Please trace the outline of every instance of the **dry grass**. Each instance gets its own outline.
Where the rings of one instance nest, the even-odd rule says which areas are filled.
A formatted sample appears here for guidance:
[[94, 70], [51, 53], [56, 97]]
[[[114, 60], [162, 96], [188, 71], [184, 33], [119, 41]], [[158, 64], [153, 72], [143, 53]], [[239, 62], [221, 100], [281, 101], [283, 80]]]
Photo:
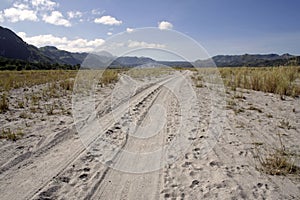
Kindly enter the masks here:
[[250, 67], [232, 68], [220, 68], [220, 73], [224, 81], [224, 85], [228, 87], [235, 91], [237, 87], [242, 88], [278, 94], [282, 96], [284, 95], [291, 96], [295, 97], [300, 95], [300, 85], [299, 81], [300, 75], [300, 67], [293, 67], [278, 67], [254, 68]]
[[201, 74], [195, 74], [191, 77], [194, 83], [197, 88], [201, 88], [204, 87], [203, 80], [203, 75]]
[[7, 96], [7, 94], [5, 93], [3, 93], [0, 98], [0, 113], [3, 113], [9, 109], [9, 102]]
[[156, 67], [154, 68], [134, 68], [127, 71], [126, 74], [133, 78], [141, 78], [141, 79], [149, 77], [159, 77], [163, 75], [173, 73], [171, 72], [175, 70], [174, 69], [166, 67]]
[[106, 85], [117, 82], [118, 80], [118, 74], [120, 71], [121, 70], [113, 69], [106, 69], [102, 74], [102, 76], [100, 80], [100, 83], [104, 85]]
[[[64, 70], [55, 70], [23, 71], [0, 71], [0, 111], [1, 119], [4, 119], [8, 121], [17, 121], [21, 119], [24, 121], [29, 122], [38, 116], [42, 119], [46, 116], [53, 117], [60, 114], [69, 116], [72, 114], [70, 106], [71, 104], [75, 81], [81, 78], [85, 82], [89, 82], [92, 84], [85, 84], [85, 86], [94, 87], [95, 83], [103, 86], [117, 81], [120, 70], [114, 70], [110, 69], [108, 70], [83, 70], [83, 76], [77, 76], [78, 71]], [[12, 131], [16, 127], [13, 125], [6, 126], [5, 123], [0, 129], [0, 139], [4, 139], [15, 140], [20, 138], [24, 134], [19, 134], [19, 132]], [[76, 87], [77, 89], [82, 87]]]
[[284, 152], [281, 151], [281, 149], [270, 154], [266, 157], [264, 158], [260, 161], [263, 168], [262, 170], [266, 173], [272, 175], [279, 175], [296, 174], [300, 173], [299, 168], [293, 164], [292, 160], [289, 155]]
[[15, 141], [19, 139], [23, 136], [23, 132], [21, 130], [15, 131], [17, 132], [12, 131], [8, 128], [9, 129], [2, 129], [1, 133], [0, 134], [0, 139], [5, 139]]
[[50, 83], [60, 81], [68, 80], [72, 78], [75, 78], [77, 74], [77, 71], [67, 70], [33, 70], [31, 71], [0, 71], [0, 91], [8, 91], [12, 89], [31, 87], [35, 85]]
[[118, 74], [122, 72], [122, 70], [118, 69], [108, 69], [104, 70], [100, 69], [101, 70], [80, 70], [77, 75], [73, 86], [73, 94], [80, 95], [88, 95], [90, 91], [93, 91], [96, 87], [100, 86], [101, 87], [117, 82], [119, 78]]
[[268, 153], [263, 154], [262, 151], [262, 145], [256, 145], [256, 149], [255, 158], [258, 160], [261, 167], [258, 167], [259, 170], [267, 174], [272, 175], [285, 175], [292, 174], [299, 175], [300, 171], [300, 168], [294, 164], [293, 154], [287, 150], [285, 146], [282, 141], [281, 134], [278, 134], [280, 146], [271, 150], [265, 151]]

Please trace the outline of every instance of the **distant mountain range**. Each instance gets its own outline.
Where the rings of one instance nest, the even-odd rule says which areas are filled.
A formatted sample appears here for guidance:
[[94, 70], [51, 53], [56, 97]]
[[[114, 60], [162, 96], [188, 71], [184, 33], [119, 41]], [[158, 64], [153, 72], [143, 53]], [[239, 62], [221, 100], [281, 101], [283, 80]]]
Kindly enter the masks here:
[[30, 45], [26, 43], [18, 36], [12, 31], [8, 29], [4, 28], [0, 26], [0, 56], [7, 58], [25, 60], [32, 62], [52, 62], [52, 60], [41, 52], [38, 48], [32, 45]]
[[15, 59], [35, 63], [41, 63], [75, 65], [81, 64], [85, 67], [98, 67], [110, 65], [110, 67], [133, 67], [141, 65], [149, 66], [152, 65], [165, 65], [175, 67], [191, 67], [195, 66], [202, 67], [212, 66], [213, 62], [219, 67], [255, 66], [268, 66], [291, 65], [300, 65], [300, 56], [296, 56], [288, 54], [279, 55], [275, 54], [267, 54], [263, 55], [259, 54], [229, 55], [220, 55], [212, 57], [212, 59], [202, 60], [198, 60], [192, 63], [180, 61], [157, 61], [147, 57], [114, 57], [106, 52], [94, 54], [84, 53], [74, 53], [58, 49], [52, 46], [47, 46], [38, 48], [25, 42], [11, 30], [0, 26], [0, 57], [7, 59]]
[[81, 64], [86, 57], [87, 57], [88, 53], [73, 53], [66, 51], [57, 49], [56, 47], [50, 46], [47, 46], [39, 48], [40, 52], [44, 54], [46, 56], [50, 58], [53, 62], [57, 62], [63, 64], [68, 64], [72, 65]]
[[[296, 64], [294, 65], [299, 65], [300, 58], [299, 56], [295, 56], [288, 54], [279, 55], [277, 54], [263, 54], [265, 55], [257, 54], [246, 54], [242, 55], [221, 55], [215, 56], [212, 58], [217, 67], [226, 67], [251, 66], [255, 66], [259, 67], [266, 66], [272, 66], [289, 65]], [[206, 66], [206, 64], [209, 60], [198, 60], [195, 62], [197, 66]]]
[[74, 65], [83, 63], [82, 62], [89, 53], [73, 53], [66, 51], [60, 50], [55, 47], [48, 46], [40, 48], [38, 48], [25, 42], [17, 35], [12, 31], [6, 28], [0, 27], [0, 56], [5, 58], [22, 60], [35, 63], [37, 62], [44, 63], [49, 63], [54, 64], [54, 63]]

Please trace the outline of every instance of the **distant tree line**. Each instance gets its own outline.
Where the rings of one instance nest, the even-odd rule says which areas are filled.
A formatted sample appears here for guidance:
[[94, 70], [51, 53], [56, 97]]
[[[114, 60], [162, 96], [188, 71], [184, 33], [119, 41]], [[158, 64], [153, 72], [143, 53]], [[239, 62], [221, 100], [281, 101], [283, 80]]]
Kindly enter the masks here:
[[17, 71], [26, 70], [55, 70], [59, 69], [68, 70], [77, 70], [80, 68], [80, 64], [75, 65], [65, 64], [54, 63], [36, 62], [31, 62], [22, 60], [5, 58], [4, 57], [0, 57], [0, 70], [19, 70]]

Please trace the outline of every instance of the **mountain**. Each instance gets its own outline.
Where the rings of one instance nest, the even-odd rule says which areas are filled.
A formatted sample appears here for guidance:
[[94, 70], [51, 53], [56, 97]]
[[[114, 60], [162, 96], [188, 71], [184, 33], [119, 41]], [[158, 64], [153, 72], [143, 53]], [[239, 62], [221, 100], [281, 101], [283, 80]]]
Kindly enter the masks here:
[[110, 53], [105, 51], [101, 51], [101, 52], [92, 53], [88, 54], [84, 60], [83, 61], [81, 65], [81, 67], [86, 68], [107, 68], [115, 59], [115, 57], [111, 54]]
[[124, 57], [118, 57], [114, 60], [113, 61], [110, 65], [112, 67], [121, 67], [119, 66], [126, 67], [133, 67], [143, 65], [154, 63], [158, 62], [150, 58], [146, 57], [132, 57], [126, 56]]
[[193, 64], [193, 63], [185, 61], [158, 61], [159, 64], [170, 67], [177, 67], [186, 68], [190, 68], [194, 67]]
[[56, 63], [61, 64], [74, 65], [81, 64], [88, 54], [89, 53], [73, 53], [66, 51], [57, 49], [56, 47], [49, 46], [38, 48], [25, 42], [17, 35], [9, 29], [0, 26], [0, 57], [12, 59], [16, 59], [36, 63], [49, 63], [53, 64]]
[[106, 67], [113, 68], [131, 67], [142, 66], [146, 67], [144, 66], [154, 65], [158, 64], [157, 61], [147, 57], [131, 57], [127, 56], [123, 57], [116, 57], [112, 55], [107, 52], [100, 52], [96, 53], [92, 53], [88, 55], [82, 64], [82, 67], [87, 68], [108, 68]]
[[[11, 30], [0, 26], [0, 55], [1, 63], [6, 66], [0, 66], [4, 69], [15, 69], [14, 65], [19, 67], [17, 69], [24, 69], [25, 62], [36, 63], [40, 63], [39, 66], [28, 67], [30, 68], [39, 69], [48, 69], [46, 64], [48, 64], [51, 69], [57, 66], [60, 68], [76, 68], [80, 65], [85, 68], [99, 68], [108, 66], [112, 68], [144, 66], [151, 66], [164, 65], [172, 67], [181, 67], [186, 68], [195, 66], [202, 67], [208, 67], [216, 65], [221, 67], [256, 66], [254, 67], [267, 66], [294, 65], [300, 65], [300, 57], [295, 56], [288, 54], [279, 55], [277, 54], [255, 54], [233, 55], [218, 55], [206, 60], [198, 60], [193, 63], [182, 61], [159, 61], [146, 57], [116, 57], [105, 51], [93, 53], [94, 54], [82, 53], [74, 53], [62, 50], [59, 49], [53, 46], [47, 46], [38, 48], [25, 42]], [[21, 62], [11, 61], [7, 59], [25, 61], [22, 65]], [[11, 63], [16, 63], [12, 66], [8, 65]]]
[[46, 56], [41, 52], [40, 52], [38, 48], [32, 45], [30, 45], [25, 42], [18, 36], [12, 31], [6, 28], [4, 28], [0, 26], [0, 56], [3, 57], [7, 58], [24, 60], [32, 62], [53, 62], [53, 60]]
[[87, 57], [88, 53], [73, 53], [66, 51], [57, 49], [56, 47], [52, 46], [47, 46], [39, 48], [40, 52], [41, 52], [46, 56], [50, 58], [58, 63], [63, 64], [67, 64], [74, 65], [81, 64], [86, 57]]
[[288, 54], [279, 55], [277, 54], [246, 54], [242, 55], [220, 55], [212, 57], [212, 60], [208, 59], [209, 60], [198, 60], [195, 62], [197, 66], [204, 67], [202, 66], [207, 66], [207, 63], [211, 62], [209, 61], [214, 61], [215, 65], [219, 67], [228, 67], [249, 66], [254, 66], [258, 67], [263, 66], [270, 66], [287, 65], [291, 64], [292, 61], [296, 59], [296, 56], [295, 56]]

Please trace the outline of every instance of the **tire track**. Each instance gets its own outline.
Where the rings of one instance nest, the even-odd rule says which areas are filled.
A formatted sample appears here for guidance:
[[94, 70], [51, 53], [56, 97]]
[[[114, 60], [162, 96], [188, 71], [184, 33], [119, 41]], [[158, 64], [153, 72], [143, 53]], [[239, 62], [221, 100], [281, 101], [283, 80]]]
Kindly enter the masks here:
[[[53, 178], [53, 179], [49, 181], [44, 183], [40, 188], [30, 195], [28, 195], [27, 199], [38, 198], [39, 198], [39, 194], [42, 194], [44, 190], [50, 186], [53, 181], [59, 179], [59, 178], [68, 167], [72, 166], [77, 161], [81, 158], [85, 156], [86, 152], [85, 148], [83, 147], [73, 154], [74, 156], [67, 162], [66, 163]], [[144, 90], [134, 95], [133, 100], [131, 105], [133, 105], [137, 107], [143, 102], [148, 99], [150, 95], [158, 95], [153, 93], [160, 90], [162, 84], [167, 82], [171, 80], [171, 79], [175, 77], [172, 77], [165, 80], [160, 81], [153, 85], [151, 85]], [[93, 146], [93, 142], [100, 138], [104, 134], [96, 134], [96, 136], [94, 132], [94, 135], [89, 135], [87, 139], [88, 145], [89, 147]], [[108, 120], [108, 123], [106, 127], [104, 132], [107, 133], [110, 129], [110, 127], [114, 127], [117, 125], [115, 124], [111, 125], [112, 121]], [[109, 170], [110, 169], [106, 169], [100, 177], [99, 172], [97, 172], [100, 179], [100, 180], [104, 179]], [[101, 181], [98, 182], [100, 183], [96, 182], [93, 187], [96, 189], [100, 185]], [[124, 116], [124, 110], [118, 113], [123, 113], [123, 115], [118, 115], [120, 118], [120, 116]], [[98, 120], [100, 120], [103, 118], [110, 118], [105, 115], [103, 117]], [[120, 108], [124, 105], [119, 105]], [[88, 194], [87, 197], [89, 196]]]
[[[102, 184], [99, 184], [98, 191], [93, 191], [93, 196], [89, 195], [86, 199], [151, 199], [155, 199], [159, 198], [161, 180], [162, 174], [162, 167], [164, 163], [163, 156], [165, 152], [161, 152], [158, 157], [154, 157], [154, 160], [150, 160], [149, 164], [142, 156], [140, 161], [138, 157], [134, 159], [129, 159], [132, 158], [121, 152], [116, 159], [116, 163], [124, 163], [126, 165], [131, 163], [126, 163], [126, 161], [139, 164], [148, 165], [154, 164], [150, 161], [158, 162], [161, 167], [157, 170], [151, 172], [145, 173], [141, 173], [136, 174], [125, 172], [119, 171], [114, 169], [110, 169], [106, 175], [105, 179], [101, 180]], [[129, 152], [133, 149], [141, 155], [145, 149], [148, 144], [148, 149], [151, 144], [157, 144], [161, 143], [162, 147], [166, 140], [166, 133], [168, 128], [167, 123], [164, 128], [155, 136], [153, 136], [145, 141], [139, 140], [136, 143], [134, 136], [130, 136], [129, 140], [124, 147], [123, 152], [125, 151]], [[160, 104], [167, 108], [167, 113], [169, 113], [170, 106], [172, 106], [170, 100], [172, 100], [171, 92], [167, 89], [163, 88], [156, 97], [145, 113], [140, 119], [139, 125], [148, 124], [147, 117], [149, 115], [149, 111], [155, 103]]]

